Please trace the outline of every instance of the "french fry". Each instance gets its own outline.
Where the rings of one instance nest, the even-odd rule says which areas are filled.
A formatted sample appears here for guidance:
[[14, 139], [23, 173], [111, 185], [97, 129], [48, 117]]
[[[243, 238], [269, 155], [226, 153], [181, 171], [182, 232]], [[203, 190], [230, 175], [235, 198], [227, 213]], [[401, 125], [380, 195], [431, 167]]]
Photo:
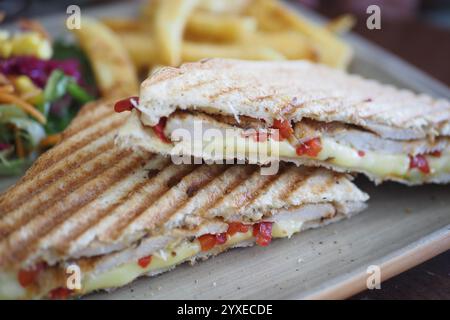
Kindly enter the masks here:
[[345, 33], [351, 30], [356, 23], [356, 18], [352, 15], [348, 14], [344, 14], [330, 21], [326, 26], [326, 28], [330, 31], [334, 33]]
[[142, 6], [140, 10], [139, 11], [139, 15], [142, 21], [153, 21], [155, 17], [157, 9], [161, 0], [147, 0]]
[[72, 29], [78, 40], [79, 44], [87, 55], [92, 65], [99, 89], [104, 97], [121, 97], [138, 93], [138, 80], [135, 68], [126, 50], [121, 43], [120, 38], [106, 26], [100, 22], [92, 19], [83, 18], [81, 22], [81, 29]]
[[146, 31], [151, 32], [151, 24], [147, 23], [147, 24], [140, 20], [133, 19], [127, 18], [119, 18], [113, 17], [115, 18], [104, 18], [100, 21], [112, 30], [116, 32], [137, 32]]
[[249, 17], [211, 13], [203, 11], [194, 11], [191, 15], [188, 20], [186, 27], [186, 33], [188, 37], [198, 40], [203, 40], [234, 41], [240, 39], [246, 35], [256, 31], [257, 27], [256, 19]]
[[[242, 59], [257, 60], [281, 60], [286, 59], [281, 53], [270, 47], [259, 45], [237, 44], [200, 43], [197, 42], [184, 41], [182, 45], [182, 61], [197, 61], [205, 58], [216, 57]], [[158, 49], [154, 40], [148, 35], [144, 33], [119, 33], [118, 35], [122, 43], [128, 52], [134, 63], [140, 68], [153, 66], [158, 64], [157, 59]]]
[[323, 63], [336, 68], [346, 68], [352, 56], [352, 49], [332, 33], [335, 32], [345, 32], [353, 23], [352, 17], [348, 15], [330, 23], [325, 27], [315, 25], [305, 18], [289, 10], [279, 0], [152, 0], [147, 2], [141, 13], [141, 19], [108, 19], [104, 22], [117, 32], [122, 43], [127, 50], [135, 66], [140, 70], [159, 65], [169, 65], [176, 66], [185, 61], [195, 61], [204, 58], [217, 57], [261, 60], [298, 59], [306, 59]]
[[298, 14], [292, 12], [282, 5], [279, 1], [267, 0], [255, 0], [250, 6], [249, 12], [257, 18], [258, 22], [263, 29], [273, 31], [285, 30], [287, 28], [297, 31], [305, 35], [315, 43], [319, 51], [319, 60], [320, 62], [336, 68], [347, 68], [352, 56], [352, 51], [350, 47], [341, 41], [325, 28], [313, 24]]
[[[188, 18], [186, 29], [187, 38], [193, 39], [199, 41], [234, 41], [239, 39], [246, 35], [256, 31], [257, 27], [256, 19], [252, 17], [239, 16], [227, 14], [223, 15], [199, 10], [195, 10]], [[152, 33], [148, 20], [140, 20], [125, 18], [106, 18], [101, 21], [115, 32], [139, 32], [144, 31]]]
[[255, 45], [269, 47], [276, 50], [282, 54], [288, 59], [306, 59], [314, 61], [317, 60], [318, 56], [317, 50], [312, 42], [306, 37], [294, 31], [284, 31], [280, 32], [259, 32], [250, 34], [241, 40], [240, 42]]
[[199, 8], [205, 11], [216, 13], [227, 14], [240, 14], [245, 10], [252, 0], [199, 0]]
[[130, 57], [138, 70], [146, 69], [150, 66], [154, 65], [158, 63], [158, 53], [156, 45], [154, 40], [151, 35], [144, 33], [121, 32], [117, 34], [122, 44], [128, 52]]
[[247, 14], [257, 19], [258, 25], [261, 31], [274, 32], [286, 31], [291, 27], [289, 23], [283, 19], [280, 19], [279, 14], [274, 8], [275, 5], [272, 0], [255, 0], [250, 3], [247, 9]]
[[272, 48], [256, 45], [225, 44], [205, 43], [187, 42], [183, 42], [182, 57], [184, 61], [197, 61], [206, 58], [216, 57], [223, 58], [228, 58], [250, 60], [284, 60], [285, 58], [282, 54]]
[[155, 24], [155, 38], [160, 54], [160, 60], [162, 64], [176, 66], [182, 62], [181, 58], [182, 42], [184, 29], [188, 18], [190, 14], [197, 4], [198, 0], [160, 0], [158, 2], [154, 20]]

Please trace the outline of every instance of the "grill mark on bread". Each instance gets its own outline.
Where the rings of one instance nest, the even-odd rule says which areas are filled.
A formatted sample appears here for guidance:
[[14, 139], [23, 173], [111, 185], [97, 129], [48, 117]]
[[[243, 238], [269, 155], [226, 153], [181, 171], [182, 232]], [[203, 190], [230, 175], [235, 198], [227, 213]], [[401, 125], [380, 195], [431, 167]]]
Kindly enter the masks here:
[[[179, 214], [184, 216], [193, 214], [195, 212], [196, 216], [200, 217], [204, 216], [204, 213], [216, 203], [220, 199], [221, 199], [229, 188], [239, 182], [245, 174], [241, 171], [235, 172], [238, 168], [234, 166], [221, 165], [215, 168], [217, 169], [214, 176], [200, 183], [195, 183], [189, 186], [186, 191], [187, 197], [186, 201], [179, 207], [177, 211], [173, 213], [171, 217], [169, 217], [165, 223], [174, 217]], [[237, 176], [237, 182], [232, 179], [236, 179]], [[192, 193], [194, 188], [195, 194]]]
[[[45, 170], [62, 160], [76, 150], [80, 149], [90, 144], [98, 138], [116, 129], [125, 122], [125, 118], [121, 117], [117, 118], [115, 115], [111, 115], [100, 122], [96, 124], [96, 129], [92, 126], [80, 131], [76, 138], [72, 143], [71, 138], [66, 139], [64, 145], [59, 148], [54, 148], [43, 154], [36, 162], [32, 168], [23, 178], [27, 180], [34, 178], [40, 172]], [[83, 134], [87, 134], [83, 138], [79, 137]], [[85, 133], [88, 131], [92, 131], [91, 133]]]
[[[251, 196], [245, 198], [245, 204], [241, 205], [242, 208], [250, 206], [258, 197], [266, 192], [272, 185], [272, 184], [276, 182], [286, 170], [286, 166], [281, 165], [277, 174], [273, 175], [263, 176], [261, 175], [262, 184], [258, 184], [251, 192]], [[258, 172], [254, 173], [257, 174], [261, 174]], [[262, 212], [263, 216], [266, 213]]]
[[[106, 117], [111, 114], [112, 105], [103, 106], [105, 105], [101, 105], [89, 113], [84, 113], [81, 118], [79, 113], [77, 116], [77, 121], [70, 124], [68, 128], [64, 131], [63, 135], [64, 139], [67, 139], [87, 128], [92, 126], [97, 123], [102, 119]], [[127, 118], [124, 116], [120, 116], [125, 120]]]
[[[95, 210], [90, 211], [86, 211], [87, 204], [71, 217], [82, 222], [76, 224], [75, 228], [68, 230], [63, 237], [59, 239], [55, 249], [57, 251], [61, 254], [65, 254], [70, 247], [70, 243], [79, 236], [91, 229], [95, 229], [95, 226], [106, 216], [113, 213], [118, 207], [127, 203], [129, 198], [141, 191], [144, 186], [150, 182], [148, 178], [144, 178], [139, 180], [131, 186], [129, 190], [124, 190], [124, 193], [117, 200], [96, 213]], [[120, 185], [121, 180], [117, 180], [114, 185]], [[150, 155], [149, 161], [157, 155]], [[130, 176], [136, 173], [130, 172]], [[121, 179], [123, 180], [128, 178], [128, 176]], [[88, 219], [83, 219], [84, 216]], [[94, 199], [93, 202], [97, 200], [98, 199]]]
[[95, 159], [104, 152], [114, 147], [114, 141], [107, 141], [107, 142], [99, 146], [96, 154], [92, 155], [92, 152], [88, 151], [84, 154], [82, 153], [71, 161], [64, 163], [59, 162], [58, 164], [53, 166], [49, 171], [44, 171], [37, 175], [36, 179], [31, 179], [23, 183], [13, 196], [9, 198], [5, 198], [6, 203], [2, 204], [2, 212], [0, 212], [0, 216], [17, 207], [17, 202], [21, 202], [25, 203], [31, 196], [35, 196], [43, 192], [48, 189], [48, 187], [52, 185], [69, 172], [76, 169], [87, 161]]
[[295, 177], [295, 179], [286, 184], [284, 188], [283, 189], [284, 191], [280, 193], [280, 199], [283, 201], [287, 201], [295, 191], [302, 187], [307, 180], [309, 175], [312, 170], [311, 170], [304, 168], [305, 169], [300, 172], [297, 170], [289, 170], [289, 173], [292, 173]]
[[[52, 208], [34, 216], [34, 219], [29, 220], [25, 223], [20, 225], [18, 229], [6, 239], [0, 243], [0, 265], [23, 259], [28, 253], [33, 251], [37, 243], [34, 240], [38, 239], [58, 226], [66, 217], [71, 215], [114, 184], [122, 179], [132, 170], [138, 168], [141, 164], [141, 159], [138, 157], [129, 156], [124, 152], [116, 155], [112, 160], [119, 160], [116, 166], [113, 166], [106, 170], [94, 170], [91, 177], [98, 177], [90, 183], [90, 179], [75, 189], [85, 189], [79, 194], [71, 197], [64, 193], [65, 198], [64, 201], [56, 202]], [[98, 179], [100, 174], [103, 179]], [[29, 231], [33, 230], [33, 232], [24, 232]]]
[[[185, 177], [183, 179], [186, 184], [186, 186], [182, 189], [185, 190], [185, 195], [183, 195], [178, 199], [180, 199], [171, 214], [167, 214], [164, 220], [163, 220], [157, 225], [160, 226], [165, 223], [171, 218], [178, 213], [189, 204], [193, 197], [196, 197], [199, 190], [203, 189], [216, 180], [226, 169], [226, 165], [212, 165], [205, 169], [205, 166], [200, 166], [195, 170]], [[201, 211], [203, 207], [207, 205], [208, 201], [208, 197], [203, 197], [201, 203], [197, 203], [198, 207], [196, 211]], [[197, 197], [196, 200], [200, 200]]]
[[215, 100], [224, 95], [231, 93], [231, 92], [241, 90], [241, 88], [237, 87], [227, 87], [217, 91], [209, 96], [208, 99], [213, 100]]
[[234, 171], [230, 174], [230, 171], [235, 169], [237, 166], [230, 167], [228, 170], [223, 173], [223, 177], [224, 176], [229, 174], [233, 177], [227, 177], [230, 178], [234, 178], [229, 183], [225, 189], [223, 193], [219, 194], [218, 197], [213, 200], [207, 207], [200, 211], [199, 215], [203, 217], [208, 217], [210, 211], [215, 208], [219, 207], [222, 202], [227, 195], [230, 194], [255, 172], [259, 168], [254, 165], [245, 165], [243, 168], [245, 172], [238, 172], [237, 175]]
[[[39, 185], [44, 185], [47, 181], [42, 179], [42, 175], [50, 175], [55, 166], [62, 166], [67, 159], [76, 155], [82, 152], [92, 153], [89, 149], [92, 145], [106, 138], [103, 138], [119, 127], [124, 122], [125, 118], [120, 119], [107, 123], [112, 119], [108, 118], [106, 120], [107, 125], [102, 127], [98, 124], [98, 130], [90, 133], [83, 137], [83, 131], [92, 130], [92, 127], [88, 127], [84, 130], [77, 134], [78, 141], [71, 142], [66, 140], [64, 145], [57, 146], [43, 154], [34, 164], [30, 170], [25, 175], [15, 186], [11, 187], [8, 191], [12, 193], [12, 197], [5, 197], [4, 195], [0, 197], [0, 217], [4, 211], [10, 210], [7, 203], [17, 202], [18, 197], [23, 196], [29, 197], [36, 192], [40, 192]], [[108, 142], [112, 143], [112, 140]]]
[[[100, 238], [103, 234], [107, 234], [109, 229], [114, 229], [114, 224], [116, 220], [119, 223], [132, 213], [136, 214], [139, 210], [141, 211], [150, 206], [153, 201], [159, 194], [147, 193], [145, 187], [154, 183], [151, 179], [156, 179], [157, 175], [156, 173], [150, 180], [146, 175], [142, 175], [142, 179], [132, 185], [131, 190], [126, 193], [116, 204], [114, 207], [109, 207], [109, 210], [103, 214], [93, 223], [87, 226], [88, 228], [77, 234], [71, 241], [71, 245], [76, 245], [79, 241], [83, 241], [82, 237], [91, 232], [96, 232]], [[154, 159], [156, 161], [160, 160], [162, 166], [161, 171], [170, 165], [170, 162], [168, 158], [162, 158], [159, 157]], [[113, 222], [106, 226], [106, 228], [101, 228], [102, 223], [105, 223], [106, 219], [115, 217], [116, 218]], [[138, 210], [133, 206], [135, 202], [136, 197], [140, 198], [138, 202]], [[88, 208], [83, 214], [87, 215], [90, 214]], [[152, 158], [157, 157], [154, 154]], [[144, 197], [140, 196], [144, 193]], [[71, 252], [65, 252], [69, 254]]]
[[163, 193], [153, 204], [153, 205], [139, 215], [134, 217], [123, 227], [119, 229], [116, 228], [112, 238], [117, 240], [122, 234], [126, 234], [130, 230], [134, 230], [134, 232], [141, 232], [145, 230], [158, 230], [172, 215], [176, 213], [181, 206], [189, 199], [186, 193], [186, 191], [191, 185], [200, 183], [203, 184], [216, 176], [216, 171], [221, 168], [217, 166], [213, 169], [208, 166], [191, 166], [193, 165], [187, 167], [187, 169], [193, 169], [182, 178], [177, 185]]
[[[211, 110], [228, 114], [245, 115], [263, 119], [270, 123], [281, 115], [289, 115], [289, 119], [314, 118], [323, 121], [338, 121], [363, 126], [367, 129], [372, 129], [376, 125], [381, 125], [375, 132], [392, 139], [402, 140], [423, 138], [428, 135], [434, 136], [437, 129], [437, 125], [441, 120], [440, 109], [450, 111], [450, 105], [448, 101], [415, 94], [410, 91], [402, 90], [354, 75], [350, 75], [340, 71], [304, 61], [274, 62], [261, 62], [213, 59], [206, 62], [182, 65], [179, 69], [161, 70], [157, 77], [159, 81], [147, 80], [144, 90], [149, 103], [145, 111], [154, 122], [173, 111], [173, 106], [177, 106], [181, 109]], [[209, 80], [211, 85], [207, 87], [214, 87], [216, 91], [231, 86], [245, 88], [245, 92], [241, 89], [239, 94], [230, 94], [221, 99], [212, 100], [201, 93], [182, 96], [183, 88], [186, 82], [199, 80]], [[382, 110], [386, 111], [377, 116], [374, 123], [367, 123], [363, 115]], [[277, 93], [273, 96], [267, 96], [261, 101], [252, 101], [247, 98], [261, 96], [271, 92]], [[447, 125], [438, 133], [442, 135], [448, 134], [449, 119], [445, 119]], [[235, 110], [227, 110], [227, 102], [233, 104]], [[384, 130], [382, 126], [391, 126], [393, 131]], [[261, 75], [265, 76], [270, 81], [261, 81]], [[284, 96], [287, 100], [287, 105], [282, 106]], [[150, 101], [159, 101], [151, 107]], [[160, 93], [162, 89], [167, 89], [161, 97]], [[168, 106], [166, 114], [164, 106]], [[428, 125], [423, 127], [425, 120]], [[293, 101], [296, 97], [299, 101]]]
[[[158, 204], [158, 201], [166, 196], [166, 195], [173, 187], [169, 187], [168, 181], [174, 179], [180, 181], [194, 170], [195, 170], [195, 166], [183, 165], [178, 166], [176, 165], [170, 164], [158, 173], [157, 177], [165, 174], [170, 170], [175, 170], [174, 174], [170, 174], [166, 181], [162, 181], [158, 185], [158, 187], [152, 194], [146, 195], [141, 205], [140, 205], [135, 209], [129, 212], [125, 215], [121, 215], [121, 218], [109, 226], [104, 234], [99, 237], [103, 241], [112, 241], [118, 239], [124, 232], [127, 227], [139, 218]], [[150, 180], [147, 184], [151, 184]]]
[[[77, 139], [73, 143], [69, 140], [74, 137], [70, 137], [66, 140], [66, 143], [70, 143], [70, 145], [66, 145], [64, 149], [61, 152], [58, 148], [59, 153], [53, 154], [51, 159], [45, 159], [48, 161], [47, 166], [50, 166], [59, 161], [75, 150], [79, 149], [89, 144], [97, 138], [107, 134], [116, 129], [120, 127], [126, 120], [122, 117], [117, 117], [116, 114], [106, 118], [94, 126], [89, 127], [77, 134]], [[93, 128], [95, 128], [92, 133], [88, 133], [82, 140], [78, 140], [82, 132], [85, 132]], [[113, 119], [108, 119], [111, 117]]]
[[[105, 243], [111, 241], [122, 232], [117, 229], [123, 229], [132, 219], [140, 214], [145, 210], [153, 205], [154, 201], [162, 194], [168, 190], [163, 183], [159, 183], [153, 182], [147, 179], [144, 179], [138, 188], [134, 189], [134, 193], [128, 193], [125, 201], [119, 203], [117, 207], [114, 208], [104, 215], [98, 220], [90, 228], [79, 234], [76, 238], [71, 241], [71, 246], [76, 247], [80, 242], [89, 244], [97, 240]], [[170, 163], [167, 161], [161, 171], [161, 172], [171, 167]], [[153, 185], [157, 185], [159, 187], [152, 191], [147, 188]], [[157, 179], [159, 175], [155, 175], [152, 179]], [[94, 232], [93, 237], [89, 237], [91, 232]], [[90, 240], [86, 241], [86, 236], [88, 236]], [[189, 168], [181, 168], [185, 170]], [[67, 252], [69, 255], [71, 252]]]
[[2, 218], [0, 225], [0, 236], [6, 236], [20, 226], [27, 223], [33, 218], [42, 214], [49, 208], [72, 192], [90, 181], [93, 178], [114, 166], [115, 162], [119, 161], [129, 155], [129, 152], [121, 151], [120, 153], [116, 152], [106, 153], [94, 158], [89, 163], [91, 167], [89, 171], [92, 175], [84, 174], [75, 174], [66, 178], [63, 186], [52, 184], [44, 195], [40, 194], [28, 201], [24, 202], [13, 210], [6, 213]]
[[436, 108], [432, 110], [429, 110], [425, 108], [421, 109], [417, 109], [417, 112], [412, 112], [408, 113], [408, 118], [403, 119], [402, 125], [405, 125], [409, 120], [422, 117], [426, 120], [427, 124], [427, 128], [431, 130], [432, 126], [430, 123], [429, 118], [432, 117], [435, 119], [438, 119], [440, 115], [444, 115], [440, 121], [435, 125], [438, 129], [440, 127], [443, 122], [446, 123], [450, 122], [449, 121], [450, 115], [450, 110], [443, 108]]
[[[233, 202], [233, 207], [239, 208], [243, 208], [248, 206], [261, 194], [263, 194], [278, 177], [284, 170], [284, 169], [281, 165], [278, 175], [270, 175], [264, 176], [259, 173], [258, 170], [254, 171], [250, 177], [245, 180], [246, 181], [239, 186], [246, 189], [245, 191], [241, 192], [236, 188], [228, 194], [229, 199]], [[223, 197], [222, 201], [227, 201], [227, 197]]]
[[[32, 253], [35, 262], [43, 257], [38, 254], [36, 249], [41, 245], [43, 240], [49, 240], [46, 244], [49, 250], [61, 250], [63, 255], [68, 248], [63, 246], [59, 247], [61, 238], [55, 238], [52, 240], [48, 238], [49, 234], [55, 233], [59, 229], [61, 233], [64, 229], [63, 223], [70, 219], [78, 220], [76, 215], [81, 214], [96, 221], [91, 228], [84, 228], [88, 227], [87, 222], [80, 223], [80, 228], [72, 229], [67, 235], [72, 241], [68, 241], [75, 246], [79, 245], [82, 247], [70, 248], [74, 250], [83, 250], [89, 247], [84, 247], [83, 237], [88, 234], [93, 234], [93, 239], [98, 240], [100, 245], [102, 241], [115, 241], [111, 235], [110, 231], [115, 229], [116, 222], [123, 222], [127, 225], [131, 224], [126, 219], [122, 220], [123, 217], [127, 218], [129, 215], [133, 215], [132, 208], [129, 206], [133, 203], [133, 199], [141, 201], [140, 204], [143, 208], [140, 213], [133, 212], [137, 217], [144, 213], [146, 209], [153, 205], [157, 197], [153, 198], [147, 193], [146, 187], [167, 187], [165, 183], [156, 182], [163, 172], [169, 172], [174, 165], [168, 165], [160, 169], [158, 173], [151, 169], [147, 171], [145, 168], [141, 168], [142, 162], [148, 162], [147, 158], [136, 157], [136, 168], [127, 170], [124, 174], [116, 179], [111, 178], [110, 183], [102, 182], [104, 187], [96, 189], [90, 200], [85, 198], [87, 189], [74, 185], [68, 186], [66, 192], [60, 200], [54, 203], [54, 207], [60, 210], [59, 222], [55, 220], [55, 225], [48, 231], [44, 233], [44, 237], [40, 234], [29, 236], [34, 239], [27, 242], [33, 245], [23, 245], [24, 241], [22, 241], [22, 247], [17, 246], [13, 254], [7, 253], [10, 249], [5, 243], [14, 244], [19, 236], [21, 231], [34, 232], [29, 223], [26, 224], [0, 241], [0, 264], [4, 263], [3, 256], [7, 256], [8, 263], [17, 267], [23, 263], [26, 256], [28, 262]], [[252, 175], [260, 167], [251, 165], [244, 166], [224, 166], [224, 171], [219, 174], [214, 174], [213, 178], [199, 189], [195, 191], [193, 196], [189, 198], [187, 192], [191, 187], [191, 191], [199, 188], [194, 184], [188, 184], [179, 192], [184, 192], [185, 200], [180, 202], [181, 206], [177, 206], [167, 217], [171, 217], [182, 209], [188, 202], [198, 198], [205, 189], [220, 182], [219, 178], [231, 173], [234, 175], [233, 179], [227, 180], [227, 192], [219, 193], [211, 199], [206, 199], [201, 201], [202, 207], [208, 209], [217, 206], [222, 198], [250, 179]], [[132, 191], [124, 193], [121, 197], [113, 200], [119, 202], [108, 208], [108, 212], [100, 211], [96, 212], [95, 216], [91, 217], [92, 211], [88, 210], [88, 206], [98, 199], [98, 195], [102, 195], [110, 190], [119, 186], [119, 183], [125, 181], [132, 171], [139, 171], [142, 170], [142, 175], [148, 182], [141, 185], [136, 184], [132, 186]], [[97, 150], [94, 143], [100, 139], [98, 135], [87, 147], [93, 155], [97, 155]], [[74, 170], [82, 175], [89, 161], [85, 158], [79, 166]], [[52, 149], [59, 152], [65, 148], [66, 139], [63, 139], [62, 145], [59, 145]], [[102, 177], [96, 173], [88, 173], [92, 180], [88, 183], [90, 183]], [[175, 166], [182, 170], [199, 170], [193, 166]], [[44, 223], [41, 218], [38, 216], [33, 219], [33, 226]], [[54, 168], [42, 166], [41, 170], [48, 172], [53, 172]], [[58, 215], [50, 211], [43, 214], [48, 220], [52, 214]], [[72, 206], [71, 202], [87, 201], [83, 204]], [[165, 194], [171, 190], [176, 189], [177, 185], [163, 192]], [[66, 183], [66, 177], [61, 177], [61, 183]], [[32, 194], [30, 201], [34, 201], [37, 196]], [[109, 224], [104, 223], [111, 218], [115, 219]], [[116, 166], [120, 164], [118, 161], [110, 161]], [[71, 139], [75, 139], [80, 133], [76, 133]], [[81, 133], [91, 127], [90, 123]], [[108, 228], [98, 228], [102, 225], [106, 225]], [[109, 117], [108, 121], [113, 121], [114, 117]], [[125, 153], [130, 157], [135, 157], [130, 153]], [[97, 261], [95, 257], [86, 259]], [[2, 216], [0, 223], [6, 221]], [[126, 234], [122, 233], [125, 236], [129, 235], [133, 236], [133, 233]], [[83, 119], [83, 121], [88, 121], [89, 117]], [[65, 206], [58, 204], [63, 202], [66, 204]], [[113, 140], [111, 134], [110, 140], [110, 144]], [[144, 177], [150, 172], [150, 177]], [[4, 197], [9, 198], [9, 192]], [[99, 124], [92, 123], [93, 127]], [[86, 199], [77, 199], [81, 196]], [[77, 126], [83, 127], [79, 122]], [[124, 115], [121, 119], [127, 119]], [[34, 165], [32, 171], [36, 171]], [[111, 242], [111, 244], [117, 244], [117, 242]], [[31, 208], [34, 206], [29, 206], [25, 208]], [[201, 213], [196, 211], [196, 215]], [[158, 221], [158, 217], [153, 221]], [[242, 174], [243, 171], [248, 174]], [[98, 126], [94, 129], [98, 130]], [[60, 162], [57, 166], [61, 166]], [[144, 197], [145, 193], [148, 197]]]
[[201, 90], [199, 89], [203, 86], [211, 83], [211, 81], [204, 80], [200, 80], [193, 83], [184, 84], [183, 89], [184, 92], [186, 92], [194, 90]]
[[269, 100], [275, 97], [275, 93], [271, 94], [269, 94], [257, 96], [247, 99], [250, 101], [248, 102], [263, 102], [265, 100]]

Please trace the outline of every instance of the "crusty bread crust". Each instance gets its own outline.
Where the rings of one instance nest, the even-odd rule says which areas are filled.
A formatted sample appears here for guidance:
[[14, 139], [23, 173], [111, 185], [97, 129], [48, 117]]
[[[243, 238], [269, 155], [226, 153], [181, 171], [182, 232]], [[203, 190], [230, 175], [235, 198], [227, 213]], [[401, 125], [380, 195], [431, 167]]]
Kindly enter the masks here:
[[238, 119], [241, 115], [265, 120], [270, 125], [274, 119], [284, 118], [297, 122], [304, 118], [310, 118], [321, 121], [338, 121], [360, 126], [387, 138], [403, 140], [439, 136], [450, 136], [450, 104], [448, 100], [436, 99], [426, 95], [399, 89], [324, 66], [305, 61], [262, 62], [219, 59], [211, 59], [193, 63], [184, 64], [179, 68], [163, 68], [142, 83], [141, 89], [139, 109], [143, 114], [142, 120], [146, 125], [155, 126], [161, 117], [168, 116], [177, 109], [201, 110], [205, 112], [231, 115]]

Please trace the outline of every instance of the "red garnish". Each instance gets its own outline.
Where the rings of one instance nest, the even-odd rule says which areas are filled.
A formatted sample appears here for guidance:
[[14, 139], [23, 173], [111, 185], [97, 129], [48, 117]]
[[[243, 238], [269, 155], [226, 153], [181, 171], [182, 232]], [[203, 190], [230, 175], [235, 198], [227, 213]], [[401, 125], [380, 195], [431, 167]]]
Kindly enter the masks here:
[[432, 152], [430, 152], [429, 155], [435, 157], [440, 157], [442, 154], [442, 152], [438, 150]]
[[294, 132], [292, 127], [290, 121], [286, 120], [280, 120], [276, 119], [273, 123], [272, 128], [280, 130], [279, 131], [279, 140], [281, 141], [290, 137], [293, 133]]
[[315, 157], [320, 153], [322, 149], [321, 140], [320, 138], [314, 138], [304, 142], [296, 148], [296, 151], [297, 155], [301, 156], [306, 155], [310, 157]]
[[254, 225], [253, 226], [253, 235], [256, 239], [256, 243], [261, 246], [267, 246], [270, 244], [272, 237], [272, 222], [261, 222]]
[[250, 130], [242, 132], [241, 135], [244, 138], [252, 137], [255, 142], [267, 141], [268, 137], [269, 136], [267, 131], [263, 130], [264, 131], [255, 131], [254, 129], [250, 129]]
[[58, 287], [60, 288], [53, 289], [53, 290], [49, 292], [49, 298], [52, 299], [56, 299], [60, 300], [67, 299], [67, 298], [72, 292], [72, 290], [62, 287]]
[[166, 143], [170, 143], [170, 140], [165, 136], [164, 131], [166, 125], [167, 119], [166, 117], [162, 117], [161, 119], [160, 117], [159, 123], [155, 126], [153, 128], [154, 133], [164, 142]]
[[22, 287], [26, 287], [32, 284], [36, 281], [38, 274], [48, 265], [44, 262], [40, 263], [37, 264], [37, 265], [30, 269], [26, 270], [20, 270], [18, 274], [18, 280], [20, 284]]
[[365, 156], [365, 152], [361, 150], [358, 150], [358, 156], [360, 157], [364, 157]]
[[149, 256], [143, 257], [138, 260], [138, 263], [140, 267], [145, 268], [150, 264], [152, 260], [152, 256], [150, 254]]
[[243, 233], [244, 233], [248, 232], [249, 228], [250, 227], [239, 222], [231, 222], [228, 227], [227, 234], [231, 236], [232, 236], [238, 232]]
[[207, 251], [211, 249], [216, 245], [220, 245], [225, 243], [227, 240], [227, 233], [221, 233], [219, 234], [206, 234], [199, 237], [198, 239], [200, 243], [202, 252], [203, 251]]
[[254, 135], [253, 136], [254, 141], [259, 142], [263, 141], [267, 141], [268, 137], [268, 133], [265, 131], [256, 131]]
[[210, 234], [207, 234], [200, 236], [198, 239], [200, 243], [202, 251], [207, 251], [213, 248], [216, 244], [216, 235]]
[[135, 96], [134, 97], [130, 97], [119, 101], [115, 103], [114, 108], [115, 112], [121, 113], [122, 112], [127, 111], [131, 111], [139, 102], [139, 98]]
[[227, 240], [227, 233], [221, 233], [216, 235], [216, 244], [220, 245], [225, 243]]
[[412, 155], [409, 156], [410, 160], [410, 169], [412, 169], [416, 168], [425, 174], [429, 174], [430, 172], [430, 168], [427, 160], [424, 155], [418, 154], [419, 155], [411, 156]]

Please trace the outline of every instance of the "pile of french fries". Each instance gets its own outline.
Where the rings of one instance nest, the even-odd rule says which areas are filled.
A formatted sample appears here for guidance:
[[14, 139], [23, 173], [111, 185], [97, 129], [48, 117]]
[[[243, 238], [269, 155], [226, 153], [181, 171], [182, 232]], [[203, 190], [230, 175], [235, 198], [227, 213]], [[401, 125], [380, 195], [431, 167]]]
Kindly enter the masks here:
[[75, 31], [81, 45], [91, 59], [101, 91], [107, 96], [114, 95], [123, 95], [137, 92], [137, 73], [147, 74], [159, 66], [177, 66], [184, 62], [193, 61], [214, 57], [259, 60], [306, 59], [342, 69], [346, 68], [352, 56], [352, 49], [335, 34], [351, 27], [352, 19], [347, 16], [326, 26], [319, 26], [286, 7], [281, 1], [275, 0], [148, 0], [137, 18], [105, 18], [101, 22], [90, 20], [82, 24], [82, 28]]

